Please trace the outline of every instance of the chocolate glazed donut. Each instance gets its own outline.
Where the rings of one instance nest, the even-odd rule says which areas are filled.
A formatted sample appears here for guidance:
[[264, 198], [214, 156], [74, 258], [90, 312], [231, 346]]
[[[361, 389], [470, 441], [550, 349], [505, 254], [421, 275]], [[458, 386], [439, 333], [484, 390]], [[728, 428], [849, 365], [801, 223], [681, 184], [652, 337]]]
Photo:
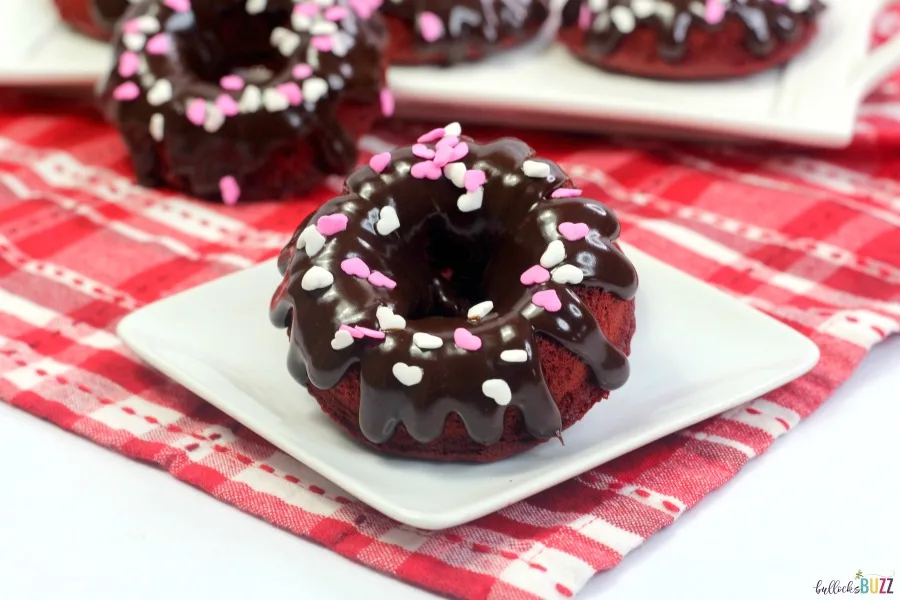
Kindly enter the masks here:
[[393, 103], [383, 85], [385, 31], [379, 17], [362, 18], [342, 0], [322, 0], [297, 4], [289, 0], [144, 0], [130, 9], [119, 24], [115, 42], [115, 62], [107, 80], [100, 85], [100, 96], [110, 120], [118, 126], [131, 154], [138, 182], [149, 187], [166, 185], [195, 196], [234, 204], [237, 200], [268, 199], [306, 192], [326, 175], [347, 173], [357, 162], [356, 140], [383, 111], [389, 112]]
[[816, 19], [825, 7], [820, 0], [572, 0], [565, 6], [560, 40], [581, 60], [608, 70], [646, 77], [680, 79], [715, 79], [742, 76], [783, 64], [807, 46], [817, 31]]
[[612, 211], [597, 201], [578, 198], [565, 173], [555, 163], [535, 158], [533, 150], [517, 139], [502, 139], [483, 146], [461, 135], [457, 124], [425, 134], [416, 145], [378, 155], [347, 179], [343, 195], [324, 204], [301, 224], [279, 257], [278, 266], [285, 278], [271, 300], [271, 323], [289, 330], [288, 370], [319, 402], [324, 411], [359, 440], [383, 452], [441, 460], [497, 460], [556, 436], [583, 416], [592, 405], [625, 383], [630, 373], [626, 356], [634, 327], [635, 269], [614, 243], [620, 227]]

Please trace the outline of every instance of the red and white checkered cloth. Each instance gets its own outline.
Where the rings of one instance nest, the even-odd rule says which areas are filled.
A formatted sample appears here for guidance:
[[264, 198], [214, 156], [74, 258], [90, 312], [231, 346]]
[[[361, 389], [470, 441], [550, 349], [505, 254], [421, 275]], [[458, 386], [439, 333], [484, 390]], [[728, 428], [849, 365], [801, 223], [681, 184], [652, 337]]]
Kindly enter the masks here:
[[[900, 73], [883, 84], [862, 109], [854, 146], [842, 152], [706, 147], [516, 132], [546, 157], [562, 164], [589, 196], [606, 199], [622, 219], [625, 240], [798, 329], [819, 344], [823, 359], [809, 375], [746, 405], [654, 443], [545, 492], [466, 525], [434, 533], [403, 526], [361, 504], [195, 396], [136, 360], [113, 333], [118, 320], [140, 306], [273, 256], [303, 216], [331, 193], [325, 188], [308, 201], [240, 205], [233, 209], [134, 186], [119, 136], [88, 110], [55, 100], [0, 96], [0, 329], [0, 398], [125, 455], [154, 463], [217, 498], [370, 567], [443, 594], [464, 598], [565, 598], [576, 594], [594, 573], [614, 567], [629, 552], [718, 487], [821, 404], [874, 345], [900, 329]], [[883, 38], [900, 22], [899, 9], [879, 22]], [[484, 139], [512, 132], [482, 130], [469, 132]], [[389, 143], [406, 140], [381, 131]]]

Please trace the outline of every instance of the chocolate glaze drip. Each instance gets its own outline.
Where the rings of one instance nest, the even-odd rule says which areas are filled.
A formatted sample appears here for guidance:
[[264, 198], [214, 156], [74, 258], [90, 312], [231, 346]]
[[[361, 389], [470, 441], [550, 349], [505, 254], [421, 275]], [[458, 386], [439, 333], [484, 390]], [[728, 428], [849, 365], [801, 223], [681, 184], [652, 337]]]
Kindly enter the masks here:
[[[307, 158], [323, 173], [347, 173], [356, 163], [357, 154], [350, 115], [339, 112], [345, 105], [377, 107], [383, 78], [382, 52], [386, 39], [382, 21], [359, 18], [344, 0], [307, 4], [321, 11], [299, 25], [292, 0], [268, 0], [262, 14], [247, 14], [245, 0], [192, 0], [189, 10], [180, 12], [160, 1], [144, 0], [128, 11], [114, 38], [115, 61], [107, 80], [101, 83], [99, 93], [109, 119], [117, 125], [129, 147], [139, 183], [154, 186], [173, 181], [197, 197], [219, 199], [222, 179], [231, 176], [242, 191], [241, 199], [250, 199], [256, 190], [278, 188], [278, 182], [262, 181], [266, 167], [307, 147]], [[200, 100], [205, 116], [199, 123], [192, 121], [190, 108]], [[237, 89], [224, 87], [223, 76], [238, 76], [243, 84]], [[138, 86], [134, 98], [117, 97], [125, 86]], [[345, 9], [341, 18], [325, 18], [325, 11], [335, 8]], [[331, 48], [316, 47], [313, 37], [331, 39]], [[288, 101], [283, 86], [293, 86], [299, 96]], [[128, 23], [140, 23], [140, 18], [150, 21], [136, 26], [137, 34], [124, 31]], [[167, 42], [154, 50], [151, 41], [161, 35]], [[334, 29], [316, 33], [315, 28], [323, 25]], [[126, 63], [135, 55], [140, 58], [136, 66]]]
[[[591, 3], [580, 0], [571, 0], [564, 9], [564, 23], [569, 24], [578, 22], [585, 31], [585, 44], [591, 51], [602, 55], [612, 53], [624, 38], [643, 27], [651, 27], [656, 33], [658, 54], [666, 61], [677, 62], [684, 57], [690, 32], [695, 26], [708, 31], [719, 31], [725, 22], [733, 20], [741, 24], [746, 33], [743, 43], [749, 52], [758, 57], [766, 57], [776, 49], [778, 40], [784, 43], [792, 41], [799, 32], [798, 22], [811, 22], [826, 8], [820, 0], [809, 0], [809, 6], [799, 11], [791, 10], [789, 3], [778, 3], [771, 0], [727, 0], [722, 20], [712, 25], [706, 20], [705, 3], [694, 0], [650, 0], [655, 8], [648, 13], [633, 7], [638, 3], [633, 0], [608, 0], [605, 8], [596, 11]], [[634, 19], [635, 24], [632, 30], [623, 31], [612, 18], [612, 11], [620, 6], [628, 8]], [[663, 10], [658, 6], [667, 5]], [[646, 6], [647, 0], [641, 2]]]
[[[562, 420], [542, 374], [535, 334], [547, 335], [580, 357], [594, 373], [598, 387], [609, 390], [623, 386], [629, 375], [628, 359], [607, 341], [597, 322], [570, 285], [553, 281], [523, 286], [519, 275], [540, 261], [550, 242], [561, 239], [566, 253], [562, 263], [579, 267], [584, 277], [581, 284], [606, 290], [626, 300], [634, 297], [638, 278], [629, 260], [612, 243], [619, 235], [619, 224], [613, 213], [598, 201], [576, 198], [550, 199], [555, 190], [568, 187], [568, 176], [555, 164], [537, 159], [550, 167], [548, 177], [526, 177], [522, 163], [533, 158], [533, 150], [519, 140], [506, 138], [482, 146], [463, 136], [470, 150], [462, 160], [468, 170], [483, 170], [486, 175], [481, 208], [463, 213], [457, 203], [463, 191], [445, 176], [435, 180], [412, 177], [411, 166], [421, 161], [409, 147], [392, 151], [390, 164], [379, 174], [370, 167], [361, 168], [348, 178], [342, 195], [329, 201], [304, 220], [278, 258], [278, 269], [285, 277], [271, 300], [270, 317], [273, 325], [290, 328], [289, 372], [300, 382], [327, 389], [336, 385], [350, 367], [359, 363], [361, 380], [359, 425], [364, 435], [375, 444], [388, 440], [401, 422], [416, 441], [429, 442], [441, 435], [447, 415], [456, 411], [472, 439], [487, 446], [502, 437], [505, 407], [486, 395], [482, 387], [485, 381], [501, 379], [511, 390], [510, 406], [521, 410], [529, 433], [543, 439], [559, 436]], [[336, 350], [330, 345], [341, 325], [379, 329], [377, 310], [383, 306], [406, 318], [403, 329], [386, 328], [384, 339], [358, 338], [348, 347]], [[299, 236], [325, 216], [339, 214], [348, 217], [346, 230], [330, 236], [312, 257], [295, 245]], [[356, 257], [397, 283], [392, 291], [342, 271], [342, 261]], [[310, 291], [303, 289], [302, 278], [315, 265], [334, 274], [331, 285]], [[401, 226], [385, 236], [375, 229], [383, 207], [394, 207]], [[405, 386], [392, 371], [397, 362], [422, 369], [421, 381]], [[553, 289], [562, 303], [556, 312], [535, 305], [534, 293]], [[558, 232], [560, 223], [586, 223], [587, 236], [571, 242]], [[481, 348], [469, 351], [455, 344], [454, 331], [460, 328], [481, 339]], [[428, 333], [442, 340], [440, 348], [422, 349], [413, 342], [415, 333]], [[493, 311], [477, 320], [466, 317], [469, 308], [484, 301], [493, 301]], [[501, 352], [523, 350], [527, 357], [520, 363], [501, 359]]]

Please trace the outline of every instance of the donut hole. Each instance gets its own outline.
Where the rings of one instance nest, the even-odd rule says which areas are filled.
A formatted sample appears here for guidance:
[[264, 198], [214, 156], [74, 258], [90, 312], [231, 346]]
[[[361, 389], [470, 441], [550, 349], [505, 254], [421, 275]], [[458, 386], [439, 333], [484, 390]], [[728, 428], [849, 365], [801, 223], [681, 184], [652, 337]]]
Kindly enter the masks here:
[[271, 9], [255, 15], [248, 15], [242, 3], [224, 3], [211, 11], [197, 13], [194, 26], [186, 29], [179, 38], [178, 45], [186, 67], [200, 80], [218, 84], [222, 77], [233, 74], [241, 77], [248, 83], [258, 85], [264, 83], [289, 67], [289, 60], [277, 51], [273, 51], [272, 33], [278, 26], [290, 30], [290, 11]]

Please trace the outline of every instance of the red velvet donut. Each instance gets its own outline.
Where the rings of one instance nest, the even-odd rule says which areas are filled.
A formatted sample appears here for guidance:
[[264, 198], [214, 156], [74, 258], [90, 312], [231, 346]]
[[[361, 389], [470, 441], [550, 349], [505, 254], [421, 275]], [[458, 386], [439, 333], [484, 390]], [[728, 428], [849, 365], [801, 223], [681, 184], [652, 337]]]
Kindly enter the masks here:
[[603, 203], [582, 198], [558, 165], [534, 156], [534, 151], [521, 141], [507, 138], [481, 145], [462, 135], [457, 123], [422, 136], [415, 145], [380, 154], [348, 178], [342, 195], [328, 202], [304, 220], [278, 258], [283, 280], [272, 299], [269, 316], [275, 326], [289, 328], [288, 369], [319, 403], [323, 411], [354, 438], [380, 452], [443, 461], [491, 461], [513, 455], [561, 434], [629, 377], [628, 353], [635, 328], [634, 301], [638, 275], [615, 242], [619, 233], [618, 219]]
[[825, 6], [819, 0], [571, 0], [564, 9], [564, 25], [558, 37], [578, 59], [606, 70], [650, 78], [696, 80], [740, 77], [785, 64], [807, 46], [817, 31], [816, 19]]

